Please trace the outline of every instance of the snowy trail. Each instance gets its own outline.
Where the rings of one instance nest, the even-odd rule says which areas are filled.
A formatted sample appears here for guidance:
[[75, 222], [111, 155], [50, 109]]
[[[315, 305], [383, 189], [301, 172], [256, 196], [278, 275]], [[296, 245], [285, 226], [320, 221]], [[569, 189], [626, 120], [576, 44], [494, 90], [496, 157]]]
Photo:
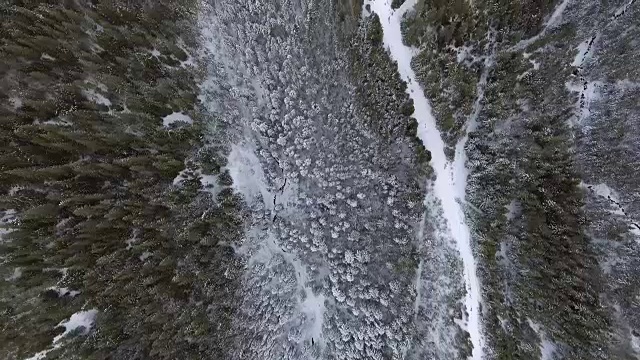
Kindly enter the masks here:
[[473, 256], [469, 229], [466, 223], [461, 203], [464, 203], [467, 172], [465, 165], [466, 157], [464, 151], [465, 136], [456, 147], [455, 159], [453, 163], [447, 161], [444, 151], [445, 145], [436, 126], [431, 107], [423, 92], [411, 67], [411, 59], [416, 54], [416, 50], [404, 45], [402, 40], [401, 23], [403, 14], [415, 5], [416, 0], [407, 0], [396, 12], [390, 8], [390, 0], [374, 0], [369, 3], [373, 12], [379, 15], [383, 31], [383, 42], [389, 49], [392, 59], [398, 63], [398, 70], [402, 79], [407, 82], [407, 91], [414, 102], [415, 111], [413, 116], [418, 122], [418, 135], [427, 149], [431, 152], [432, 158], [431, 164], [435, 171], [437, 177], [433, 187], [434, 194], [441, 202], [444, 217], [448, 223], [449, 235], [455, 240], [463, 262], [466, 292], [465, 299], [465, 305], [468, 316], [466, 324], [473, 346], [472, 359], [479, 360], [483, 358], [483, 352], [484, 340], [481, 333], [480, 314], [480, 287], [478, 278], [476, 274], [476, 264]]

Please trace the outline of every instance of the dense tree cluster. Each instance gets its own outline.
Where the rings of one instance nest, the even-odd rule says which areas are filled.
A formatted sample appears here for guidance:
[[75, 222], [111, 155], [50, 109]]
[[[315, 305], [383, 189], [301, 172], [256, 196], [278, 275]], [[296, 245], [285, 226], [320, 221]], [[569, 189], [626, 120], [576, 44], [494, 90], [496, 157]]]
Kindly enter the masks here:
[[207, 91], [212, 99], [225, 96], [216, 83], [222, 81], [233, 84], [230, 92], [243, 94], [232, 108], [225, 99], [220, 105], [230, 126], [239, 128], [240, 137], [229, 161], [235, 173], [249, 176], [253, 185], [242, 190], [255, 214], [245, 248], [250, 266], [235, 331], [241, 335], [231, 357], [241, 359], [265, 356], [288, 359], [327, 357], [339, 359], [376, 358], [399, 358], [414, 334], [412, 319], [415, 295], [414, 283], [418, 258], [415, 228], [422, 215], [423, 188], [420, 184], [428, 172], [425, 160], [421, 169], [415, 166], [419, 156], [428, 161], [428, 154], [415, 141], [415, 127], [407, 116], [414, 111], [403, 86], [380, 40], [380, 25], [376, 18], [361, 18], [359, 2], [332, 3], [319, 1], [310, 8], [249, 2], [213, 5], [210, 10], [215, 16], [208, 32], [221, 70]]
[[[216, 244], [236, 242], [241, 230], [240, 202], [223, 182], [217, 194], [202, 186], [222, 169], [224, 149], [205, 139], [204, 122], [216, 121], [203, 113], [197, 101], [199, 74], [196, 64], [195, 2], [169, 1], [136, 4], [106, 0], [94, 3], [26, 1], [2, 8], [0, 60], [0, 144], [0, 208], [6, 218], [1, 243], [2, 258], [0, 290], [0, 357], [6, 359], [24, 358], [47, 349], [50, 358], [199, 358], [222, 353], [233, 310], [237, 263], [229, 247]], [[61, 339], [53, 338], [64, 330], [59, 325], [79, 310], [98, 311], [91, 332], [75, 331]], [[179, 122], [163, 127], [163, 118], [173, 113], [187, 113], [194, 125]], [[174, 179], [182, 170], [183, 178], [174, 185]]]
[[[468, 218], [472, 221], [479, 254], [486, 301], [483, 311], [486, 334], [498, 359], [539, 358], [544, 353], [570, 359], [597, 358], [633, 358], [638, 323], [636, 317], [621, 320], [637, 306], [629, 301], [636, 265], [633, 255], [638, 251], [634, 224], [637, 187], [628, 181], [637, 171], [637, 138], [631, 129], [637, 108], [629, 102], [636, 73], [628, 71], [624, 61], [611, 55], [617, 49], [628, 59], [638, 55], [622, 46], [625, 24], [632, 19], [622, 16], [611, 18], [611, 13], [629, 14], [628, 6], [619, 1], [594, 13], [594, 2], [566, 6], [566, 2], [458, 2], [451, 5], [430, 1], [420, 1], [405, 23], [406, 41], [422, 48], [413, 65], [433, 104], [440, 129], [448, 130], [446, 111], [465, 109], [447, 141], [453, 146], [466, 131], [465, 127], [475, 120], [466, 149], [470, 166]], [[598, 184], [602, 182], [612, 185], [621, 192], [615, 200], [603, 200], [597, 191], [580, 184]], [[469, 110], [473, 101], [481, 106], [476, 118]], [[459, 68], [475, 76], [458, 78]], [[495, 41], [493, 54], [488, 51], [487, 41]], [[597, 61], [590, 61], [594, 51], [602, 52]], [[605, 95], [606, 99], [596, 103], [593, 97]], [[488, 75], [485, 85], [480, 74], [486, 71]], [[619, 84], [601, 86], [602, 81]], [[612, 215], [611, 205], [620, 213]]]
[[446, 154], [452, 158], [455, 145], [465, 133], [468, 117], [472, 116], [475, 99], [480, 96], [476, 85], [481, 79], [481, 74], [495, 50], [495, 42], [502, 43], [515, 41], [535, 35], [541, 28], [544, 18], [552, 9], [552, 1], [512, 1], [506, 2], [457, 0], [452, 2], [440, 0], [420, 0], [407, 17], [404, 24], [405, 38], [408, 44], [421, 48], [419, 54], [414, 58], [415, 70], [420, 82], [432, 104], [437, 122], [447, 145]]

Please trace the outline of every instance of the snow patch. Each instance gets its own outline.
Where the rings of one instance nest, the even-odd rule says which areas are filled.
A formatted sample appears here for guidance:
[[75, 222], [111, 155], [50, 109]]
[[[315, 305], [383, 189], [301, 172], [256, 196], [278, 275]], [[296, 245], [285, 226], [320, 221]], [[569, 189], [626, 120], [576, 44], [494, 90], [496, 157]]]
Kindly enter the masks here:
[[639, 354], [640, 354], [640, 336], [636, 336], [632, 331], [630, 331], [631, 345], [635, 352]]
[[46, 358], [47, 354], [59, 346], [55, 346], [55, 347], [39, 352], [32, 356], [24, 360], [41, 360]]
[[194, 170], [191, 169], [186, 167], [184, 169], [180, 171], [176, 177], [174, 178], [173, 182], [172, 182], [174, 186], [176, 186], [180, 184], [190, 176], [186, 174]]
[[100, 105], [104, 105], [108, 107], [112, 105], [111, 101], [103, 95], [99, 93], [92, 89], [88, 89], [90, 90], [82, 90], [82, 93], [88, 100]]
[[473, 55], [473, 47], [464, 45], [459, 47], [451, 46], [450, 47], [456, 54], [456, 60], [458, 63], [462, 63], [469, 59], [470, 59], [470, 63], [474, 63], [477, 61], [477, 57]]
[[622, 208], [620, 202], [618, 193], [605, 184], [603, 183], [595, 185], [591, 185], [583, 183], [581, 183], [581, 187], [586, 188], [593, 191], [597, 195], [604, 198], [609, 199], [611, 207], [608, 211], [613, 214], [617, 215], [626, 216], [626, 214]]
[[517, 44], [508, 50], [516, 51], [520, 50], [525, 48], [547, 34], [551, 30], [561, 24], [562, 20], [563, 14], [568, 5], [571, 0], [563, 0], [554, 10], [554, 11], [547, 21], [546, 21], [543, 29], [538, 34], [531, 38], [521, 41]]
[[218, 176], [210, 174], [204, 174], [204, 170], [199, 167], [195, 169], [187, 167], [180, 171], [173, 181], [173, 185], [177, 186], [187, 179], [192, 178], [199, 178], [200, 183], [202, 188], [206, 191], [210, 193], [215, 197], [224, 187], [218, 183]]
[[640, 89], [640, 82], [634, 82], [628, 79], [625, 79], [621, 80], [617, 80], [614, 85], [617, 90], [623, 91], [627, 91]]
[[249, 203], [263, 203], [267, 209], [273, 209], [274, 205], [272, 201], [273, 195], [266, 182], [266, 178], [260, 161], [255, 153], [254, 148], [247, 142], [232, 145], [231, 151], [228, 157], [228, 163], [227, 168], [233, 180], [233, 189], [244, 196], [245, 200]]
[[192, 124], [193, 120], [187, 115], [182, 113], [183, 112], [173, 112], [173, 113], [166, 116], [162, 118], [164, 127], [168, 127], [172, 124], [176, 123], [177, 122], [183, 122], [188, 124]]
[[633, 234], [640, 237], [640, 223], [633, 220], [625, 211], [623, 207], [618, 193], [607, 185], [603, 183], [595, 185], [588, 184], [581, 182], [579, 186], [584, 189], [588, 189], [597, 195], [608, 200], [610, 204], [610, 208], [606, 210], [612, 214], [624, 217], [630, 222], [629, 227], [629, 231]]
[[[248, 268], [270, 263], [273, 258], [277, 256], [284, 260], [295, 276], [297, 292], [296, 303], [296, 309], [288, 319], [301, 319], [302, 328], [300, 333], [295, 337], [295, 342], [312, 342], [321, 348], [325, 347], [323, 328], [326, 296], [321, 293], [315, 293], [311, 285], [312, 279], [309, 273], [308, 266], [293, 252], [281, 246], [276, 235], [270, 229], [257, 226], [248, 231], [245, 242], [242, 247], [235, 248], [236, 253], [248, 257]], [[273, 180], [277, 183], [270, 186], [257, 153], [256, 146], [252, 143], [250, 137], [232, 145], [226, 168], [233, 180], [232, 188], [243, 197], [248, 204], [264, 210], [279, 217], [294, 216], [298, 187], [292, 182]], [[270, 223], [271, 219], [265, 220]]]
[[571, 66], [576, 67], [580, 67], [592, 56], [593, 52], [592, 50], [596, 40], [598, 39], [598, 34], [585, 40], [578, 45], [577, 49], [577, 53], [574, 58], [573, 63], [572, 61]]
[[145, 260], [153, 255], [153, 253], [148, 251], [144, 251], [139, 257], [140, 261], [145, 261]]
[[61, 117], [58, 118], [49, 120], [43, 122], [41, 123], [47, 125], [66, 126], [71, 126], [73, 125], [68, 119]]
[[53, 341], [54, 345], [55, 344], [67, 335], [73, 331], [80, 329], [82, 334], [84, 335], [88, 334], [92, 327], [96, 316], [98, 311], [94, 309], [86, 311], [82, 311], [72, 314], [69, 320], [65, 322], [61, 322], [58, 326], [62, 326], [65, 327], [65, 331], [61, 334], [56, 336]]
[[589, 42], [587, 41], [583, 41], [577, 48], [578, 52], [574, 58], [573, 62], [570, 65], [576, 67], [582, 65], [588, 52], [589, 48]]
[[48, 272], [46, 271], [51, 271], [60, 273], [62, 276], [61, 280], [60, 281], [64, 280], [67, 277], [68, 273], [68, 268], [64, 267], [66, 268], [44, 268], [43, 271]]
[[2, 242], [3, 236], [15, 230], [11, 227], [11, 223], [12, 225], [16, 219], [16, 211], [13, 209], [7, 209], [9, 210], [6, 210], [2, 213], [2, 217], [0, 217], [0, 242]]
[[543, 29], [547, 30], [555, 27], [561, 23], [562, 19], [563, 12], [564, 12], [568, 5], [570, 0], [563, 0], [556, 8], [550, 17], [545, 24], [545, 28]]
[[200, 171], [200, 181], [201, 185], [205, 190], [206, 191], [210, 192], [214, 197], [222, 190], [222, 186], [218, 183], [218, 176], [216, 175], [204, 174]]
[[296, 278], [298, 286], [305, 294], [303, 302], [299, 302], [300, 310], [310, 321], [304, 334], [304, 339], [318, 339], [321, 346], [324, 346], [324, 342], [322, 332], [323, 323], [325, 308], [325, 296], [321, 294], [315, 294], [312, 289], [308, 284], [310, 281], [306, 266], [304, 266], [300, 260], [293, 257], [293, 255], [287, 253], [285, 258], [293, 267], [296, 274]]
[[82, 293], [80, 292], [82, 291], [72, 290], [71, 290], [65, 287], [60, 288], [58, 287], [50, 287], [46, 289], [48, 290], [52, 290], [58, 293], [58, 297], [62, 297], [66, 296], [75, 297]]
[[48, 54], [44, 53], [42, 53], [40, 59], [45, 60], [51, 61], [55, 61], [56, 59]]
[[[422, 275], [424, 264], [422, 259], [421, 259], [416, 270], [416, 281], [415, 279], [416, 287], [416, 296], [414, 304], [414, 322], [416, 321], [419, 313], [420, 304], [422, 300]], [[424, 237], [420, 236], [419, 238], [421, 239]], [[423, 226], [420, 227], [423, 228]]]
[[8, 99], [9, 103], [15, 112], [16, 109], [17, 110], [23, 106], [23, 100], [18, 97], [12, 97]]
[[540, 344], [539, 344], [541, 355], [540, 360], [554, 360], [554, 355], [557, 350], [557, 348], [555, 344], [549, 340], [542, 329], [541, 325], [536, 323], [530, 319], [527, 319], [528, 324], [534, 331], [540, 339]]
[[583, 125], [585, 120], [591, 115], [590, 105], [599, 98], [598, 88], [604, 84], [599, 81], [583, 82], [582, 85], [572, 82], [565, 83], [566, 88], [571, 92], [579, 93], [579, 97], [576, 106], [577, 110], [573, 118], [569, 120], [571, 125]]
[[617, 9], [616, 10], [614, 14], [614, 19], [616, 19], [625, 14], [627, 10], [636, 0], [631, 0], [621, 6]]
[[14, 281], [18, 279], [22, 276], [22, 269], [19, 267], [15, 267], [13, 273], [8, 277], [4, 279], [7, 281]]
[[506, 206], [507, 212], [506, 216], [508, 221], [510, 221], [514, 219], [514, 218], [518, 216], [521, 210], [520, 204], [515, 200], [513, 200]]
[[134, 244], [139, 240], [139, 235], [140, 231], [138, 229], [134, 229], [130, 238], [126, 240], [125, 241], [125, 242], [127, 245], [126, 249], [128, 250], [132, 249]]
[[594, 191], [594, 193], [602, 197], [605, 197], [612, 200], [616, 202], [619, 202], [619, 196], [617, 192], [609, 187], [609, 186], [603, 183], [596, 185], [590, 185], [584, 184], [584, 186], [586, 186], [590, 188], [590, 189]]
[[323, 332], [324, 315], [326, 308], [325, 303], [326, 297], [322, 294], [315, 294], [310, 284], [311, 280], [306, 264], [305, 266], [296, 254], [285, 251], [278, 243], [277, 238], [270, 230], [265, 234], [261, 229], [252, 229], [247, 235], [248, 238], [255, 240], [260, 240], [259, 247], [253, 254], [250, 254], [251, 250], [248, 246], [242, 248], [238, 248], [236, 252], [241, 255], [250, 255], [248, 262], [250, 268], [258, 263], [265, 264], [269, 264], [275, 255], [281, 257], [295, 275], [297, 292], [298, 296], [296, 298], [297, 307], [295, 312], [290, 316], [290, 319], [297, 318], [300, 314], [304, 314], [303, 329], [296, 341], [301, 342], [312, 340], [324, 349], [325, 343]]
[[180, 66], [184, 68], [189, 67], [195, 66], [195, 63], [194, 58], [191, 54], [186, 47], [184, 43], [180, 42], [178, 46], [186, 55], [187, 53], [187, 59], [183, 61], [180, 62]]

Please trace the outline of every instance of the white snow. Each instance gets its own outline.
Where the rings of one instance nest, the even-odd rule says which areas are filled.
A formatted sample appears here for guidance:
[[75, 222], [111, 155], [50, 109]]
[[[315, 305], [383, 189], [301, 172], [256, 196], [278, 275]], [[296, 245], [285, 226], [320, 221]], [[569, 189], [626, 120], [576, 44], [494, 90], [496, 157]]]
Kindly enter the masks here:
[[43, 351], [39, 352], [32, 356], [24, 360], [40, 360], [45, 359], [46, 355], [54, 349], [58, 347], [56, 345], [55, 347], [47, 349]]
[[61, 273], [62, 277], [59, 281], [61, 281], [65, 279], [67, 277], [68, 273], [68, 268], [64, 267], [66, 268], [45, 268], [42, 270], [46, 272], [51, 271]]
[[321, 347], [324, 346], [324, 341], [322, 331], [325, 308], [325, 296], [321, 294], [315, 294], [309, 285], [309, 278], [306, 266], [298, 259], [294, 255], [284, 252], [286, 261], [293, 266], [296, 276], [298, 287], [305, 295], [303, 301], [299, 302], [300, 311], [305, 314], [310, 321], [308, 327], [303, 335], [305, 339], [313, 338], [318, 340]]
[[561, 23], [562, 19], [562, 15], [566, 8], [569, 3], [570, 0], [563, 0], [556, 8], [550, 17], [547, 21], [545, 25], [545, 30], [555, 27]]
[[632, 333], [630, 335], [631, 341], [631, 345], [637, 355], [640, 355], [640, 337], [636, 336]]
[[13, 229], [9, 226], [7, 225], [11, 225], [15, 220], [16, 211], [13, 209], [9, 209], [4, 211], [4, 212], [0, 218], [0, 242], [2, 241], [3, 235], [7, 234], [13, 231]]
[[469, 59], [471, 63], [473, 63], [478, 59], [473, 55], [472, 50], [473, 52], [473, 47], [467, 46], [463, 46], [457, 47], [451, 46], [451, 49], [456, 52], [456, 59], [458, 63], [461, 63]]
[[55, 344], [59, 341], [65, 336], [71, 332], [77, 329], [82, 329], [82, 334], [87, 334], [92, 327], [96, 316], [98, 311], [94, 309], [86, 311], [82, 311], [72, 314], [69, 320], [65, 322], [61, 322], [58, 326], [64, 326], [65, 330], [62, 334], [58, 335], [54, 338], [53, 343]]
[[628, 79], [625, 79], [621, 80], [617, 80], [614, 84], [614, 85], [617, 90], [624, 91], [636, 90], [636, 89], [640, 88], [640, 82], [635, 82]]
[[51, 61], [55, 61], [56, 59], [48, 54], [44, 53], [41, 54], [41, 59]]
[[621, 6], [617, 9], [616, 10], [614, 14], [614, 18], [617, 18], [624, 14], [630, 5], [631, 5], [637, 0], [629, 0], [628, 2]]
[[579, 44], [577, 48], [577, 53], [574, 58], [573, 63], [572, 61], [571, 66], [575, 67], [579, 67], [583, 65], [588, 59], [592, 57], [593, 53], [593, 48], [595, 44], [599, 37], [599, 33], [595, 35], [590, 37], [586, 39]]
[[516, 200], [512, 200], [506, 208], [507, 210], [507, 214], [506, 216], [509, 221], [513, 220], [520, 212], [520, 205]]
[[606, 198], [610, 203], [610, 208], [606, 210], [612, 214], [625, 217], [632, 222], [629, 226], [629, 231], [636, 236], [640, 236], [640, 230], [635, 224], [639, 223], [632, 220], [627, 213], [625, 213], [619, 194], [613, 189], [604, 183], [593, 185], [582, 182], [581, 181], [580, 186], [581, 188], [591, 190], [595, 194], [603, 198]]
[[70, 126], [74, 125], [67, 119], [62, 117], [58, 117], [60, 118], [52, 119], [48, 120], [43, 122], [42, 124], [50, 125], [63, 126]]
[[580, 84], [580, 83], [569, 82], [565, 83], [566, 88], [571, 92], [579, 93], [579, 97], [576, 104], [577, 109], [573, 119], [568, 122], [572, 125], [582, 125], [587, 118], [591, 115], [590, 105], [599, 98], [600, 94], [598, 90], [603, 84], [601, 81], [591, 81]]
[[188, 124], [192, 124], [193, 120], [187, 115], [182, 113], [183, 112], [174, 112], [164, 117], [163, 118], [163, 126], [167, 127], [172, 124], [178, 122], [183, 122]]
[[533, 66], [533, 70], [538, 70], [540, 66], [540, 63], [532, 59], [529, 60], [529, 61]]
[[40, 360], [45, 359], [48, 353], [58, 348], [62, 345], [59, 341], [76, 329], [81, 329], [81, 333], [84, 335], [88, 334], [94, 323], [98, 311], [94, 309], [86, 311], [81, 311], [73, 314], [68, 321], [61, 322], [58, 326], [65, 326], [65, 331], [53, 339], [53, 343], [51, 347], [35, 354], [24, 360]]
[[196, 169], [185, 167], [185, 169], [181, 170], [175, 178], [174, 177], [173, 184], [175, 186], [180, 185], [184, 181], [192, 176], [199, 177], [202, 188], [207, 192], [211, 193], [215, 197], [224, 187], [218, 183], [218, 175], [204, 174], [203, 169], [200, 167], [196, 168]]
[[[295, 310], [288, 319], [303, 319], [301, 332], [292, 338], [296, 343], [314, 341], [317, 347], [324, 348], [325, 344], [323, 329], [326, 297], [320, 293], [315, 294], [310, 284], [313, 279], [309, 276], [308, 266], [289, 248], [285, 248], [279, 243], [278, 238], [270, 229], [266, 229], [260, 226], [247, 231], [245, 243], [240, 247], [234, 248], [238, 255], [248, 256], [248, 268], [259, 267], [272, 263], [273, 257], [281, 257], [295, 276], [296, 281], [297, 295], [294, 300], [297, 305]], [[272, 213], [277, 213], [279, 217], [295, 216], [295, 209], [298, 189], [294, 182], [287, 182], [285, 187], [281, 187], [285, 180], [277, 181], [274, 186], [269, 185], [263, 167], [256, 153], [256, 147], [248, 137], [244, 140], [232, 145], [226, 168], [233, 179], [232, 189], [236, 192], [242, 194], [246, 202], [251, 206], [257, 206]]]
[[563, 13], [571, 0], [563, 0], [554, 10], [552, 14], [546, 22], [541, 32], [531, 38], [527, 39], [521, 41], [509, 50], [520, 50], [525, 48], [547, 34], [548, 31], [553, 29], [562, 23], [562, 17]]
[[153, 253], [148, 251], [144, 251], [139, 257], [139, 258], [141, 261], [145, 261], [145, 260], [153, 255]]
[[325, 345], [325, 340], [323, 334], [323, 329], [324, 315], [326, 308], [325, 303], [326, 297], [322, 294], [315, 294], [309, 283], [311, 280], [307, 267], [299, 258], [296, 254], [285, 251], [279, 244], [275, 235], [269, 229], [265, 234], [264, 229], [252, 229], [246, 236], [251, 239], [260, 239], [259, 248], [254, 251], [249, 250], [250, 244], [246, 247], [236, 249], [237, 253], [243, 255], [253, 252], [251, 256], [248, 260], [249, 267], [269, 265], [275, 256], [281, 257], [295, 275], [297, 292], [298, 295], [295, 300], [297, 304], [296, 310], [290, 317], [290, 319], [300, 318], [304, 313], [304, 325], [302, 330], [297, 337], [296, 342], [307, 341], [311, 339], [322, 349]]
[[186, 47], [184, 43], [180, 42], [179, 44], [178, 42], [178, 47], [187, 54], [187, 59], [183, 61], [180, 62], [180, 66], [184, 68], [187, 67], [195, 66], [196, 62], [195, 64], [194, 58], [190, 53]]
[[[421, 259], [416, 270], [416, 281], [415, 279], [416, 287], [416, 298], [414, 302], [414, 321], [416, 321], [419, 313], [420, 303], [422, 300], [422, 285], [421, 287], [422, 279], [423, 265], [423, 260]], [[422, 225], [421, 228], [425, 228]]]
[[[590, 108], [592, 103], [599, 98], [598, 88], [604, 85], [601, 81], [586, 81], [580, 78], [579, 82], [574, 82], [570, 81], [565, 83], [566, 88], [571, 92], [579, 93], [579, 97], [576, 105], [577, 109], [574, 118], [569, 120], [569, 125], [584, 125], [584, 120], [588, 118], [591, 114]], [[599, 37], [599, 33], [586, 39], [578, 45], [577, 52], [570, 66], [581, 68], [589, 59], [593, 57], [593, 47]]]
[[227, 168], [233, 180], [233, 186], [234, 190], [242, 194], [249, 203], [262, 202], [267, 209], [273, 209], [274, 205], [272, 201], [274, 195], [270, 190], [266, 182], [266, 177], [263, 171], [261, 162], [256, 155], [253, 148], [248, 142], [232, 145], [231, 151], [228, 157], [228, 163]]
[[134, 229], [131, 235], [125, 242], [127, 245], [126, 249], [128, 250], [133, 248], [133, 245], [139, 240], [140, 230], [138, 229]]
[[14, 271], [12, 275], [4, 279], [7, 281], [13, 281], [19, 279], [22, 275], [22, 270], [20, 267], [16, 267], [15, 269], [14, 267]]
[[15, 217], [16, 213], [15, 209], [6, 209], [0, 218], [0, 225], [8, 224], [12, 224], [15, 220]]
[[100, 105], [111, 106], [112, 104], [110, 100], [103, 95], [99, 93], [92, 89], [88, 89], [90, 90], [83, 90], [82, 93], [88, 100]]
[[59, 297], [70, 296], [70, 297], [74, 297], [80, 294], [81, 292], [82, 291], [72, 290], [65, 287], [60, 288], [58, 287], [49, 287], [48, 290], [53, 290], [57, 292]]
[[526, 76], [534, 71], [539, 69], [540, 63], [536, 62], [533, 60], [529, 60], [529, 61], [533, 66], [533, 68], [531, 68], [520, 74], [517, 77], [518, 80], [522, 79]]
[[608, 211], [613, 214], [622, 216], [626, 216], [620, 204], [619, 195], [618, 193], [607, 185], [603, 183], [595, 185], [591, 185], [583, 183], [580, 183], [581, 187], [590, 189], [597, 195], [604, 198], [608, 199], [611, 203], [611, 207]]
[[526, 319], [529, 325], [540, 338], [540, 344], [539, 344], [541, 355], [540, 360], [554, 360], [554, 355], [556, 351], [556, 345], [548, 339], [544, 332], [541, 326], [530, 319]]
[[[414, 102], [415, 111], [412, 116], [418, 121], [418, 135], [427, 149], [431, 152], [432, 158], [431, 164], [437, 176], [433, 188], [435, 195], [441, 202], [444, 217], [447, 221], [449, 234], [456, 242], [463, 262], [464, 278], [466, 284], [465, 306], [468, 317], [466, 324], [473, 345], [472, 358], [476, 360], [482, 359], [483, 355], [484, 339], [481, 333], [480, 314], [480, 287], [471, 245], [470, 232], [460, 203], [464, 203], [466, 182], [468, 171], [465, 166], [466, 158], [464, 150], [465, 138], [456, 146], [455, 157], [453, 164], [448, 161], [444, 152], [444, 143], [437, 128], [429, 102], [425, 97], [414, 72], [411, 67], [411, 60], [417, 50], [404, 45], [402, 40], [401, 23], [403, 14], [415, 5], [416, 0], [407, 0], [396, 12], [391, 9], [389, 0], [376, 0], [369, 2], [373, 12], [377, 13], [382, 24], [384, 45], [389, 48], [390, 56], [397, 62], [400, 75], [407, 83], [407, 92]], [[472, 129], [474, 125], [473, 122], [468, 126]]]
[[216, 175], [202, 174], [200, 171], [200, 181], [201, 185], [205, 190], [206, 191], [210, 192], [214, 197], [222, 190], [222, 186], [217, 181], [218, 177]]
[[22, 107], [23, 103], [22, 99], [21, 99], [18, 97], [11, 97], [10, 99], [9, 97], [9, 102], [11, 105], [14, 111], [17, 110]]
[[172, 182], [174, 186], [180, 184], [190, 176], [186, 174], [192, 169], [190, 169], [186, 167], [184, 169], [180, 171], [176, 177], [174, 178], [173, 182]]
[[541, 356], [540, 360], [550, 360], [554, 359], [554, 355], [556, 351], [556, 345], [545, 337], [543, 337], [540, 344]]
[[595, 194], [599, 195], [599, 196], [607, 198], [616, 202], [619, 202], [619, 197], [618, 193], [607, 185], [603, 183], [595, 185], [590, 185], [582, 183], [584, 184], [581, 185], [589, 187], [592, 191], [593, 190]]
[[571, 66], [577, 67], [582, 65], [585, 60], [590, 48], [589, 44], [591, 39], [587, 39], [579, 44], [578, 49], [577, 47], [578, 52], [574, 58], [573, 63], [572, 61]]

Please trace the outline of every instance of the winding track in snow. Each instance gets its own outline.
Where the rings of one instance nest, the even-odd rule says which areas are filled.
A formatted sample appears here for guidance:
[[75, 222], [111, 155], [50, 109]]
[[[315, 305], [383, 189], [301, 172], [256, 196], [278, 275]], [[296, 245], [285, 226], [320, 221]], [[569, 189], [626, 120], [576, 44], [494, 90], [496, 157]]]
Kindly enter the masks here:
[[472, 251], [470, 231], [465, 221], [464, 213], [461, 204], [464, 203], [467, 173], [465, 165], [466, 159], [464, 145], [467, 139], [466, 135], [457, 145], [453, 163], [447, 160], [444, 151], [445, 145], [436, 126], [436, 122], [430, 105], [423, 92], [411, 67], [411, 59], [416, 54], [416, 50], [404, 45], [402, 40], [401, 23], [403, 15], [416, 4], [416, 0], [407, 0], [396, 12], [390, 8], [390, 0], [373, 0], [367, 3], [371, 5], [371, 10], [379, 16], [383, 31], [383, 42], [388, 49], [393, 60], [397, 61], [399, 74], [407, 82], [407, 91], [414, 103], [415, 112], [412, 116], [418, 121], [418, 135], [427, 149], [431, 152], [432, 158], [431, 164], [436, 174], [433, 190], [436, 197], [440, 200], [444, 217], [448, 224], [449, 235], [455, 240], [463, 263], [463, 270], [466, 292], [464, 304], [468, 315], [466, 324], [473, 346], [472, 359], [479, 360], [483, 358], [484, 339], [481, 333], [480, 314], [480, 286], [476, 271], [476, 266]]

